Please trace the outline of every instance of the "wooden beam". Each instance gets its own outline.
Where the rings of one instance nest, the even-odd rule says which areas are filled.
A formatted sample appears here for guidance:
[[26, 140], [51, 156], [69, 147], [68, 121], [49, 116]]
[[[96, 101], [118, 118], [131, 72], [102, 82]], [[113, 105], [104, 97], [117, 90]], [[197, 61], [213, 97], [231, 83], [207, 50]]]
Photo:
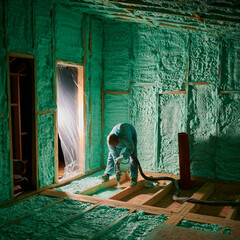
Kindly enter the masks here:
[[[238, 207], [232, 207], [229, 212], [225, 218], [226, 220], [235, 219], [236, 216], [239, 209]], [[238, 200], [237, 198], [236, 202], [239, 202], [240, 196], [240, 195], [238, 195]]]
[[211, 84], [211, 82], [189, 82], [189, 85], [206, 85]]
[[128, 196], [133, 193], [143, 188], [144, 186], [148, 181], [144, 180], [139, 180], [141, 181], [138, 181], [137, 185], [128, 187], [123, 190], [120, 192], [115, 194], [111, 197], [109, 198], [115, 200], [120, 200], [127, 196]]
[[[196, 212], [201, 206], [202, 205], [185, 202], [182, 206], [180, 212], [177, 214], [175, 214], [168, 219], [165, 223], [165, 224], [172, 225], [176, 225], [190, 212]], [[214, 189], [214, 184], [210, 183], [206, 183], [191, 197], [193, 198], [201, 200], [205, 200], [213, 193]]]
[[126, 91], [105, 91], [104, 94], [130, 94], [130, 92]]
[[149, 199], [143, 203], [141, 204], [145, 205], [148, 205], [153, 206], [153, 205], [161, 200], [171, 192], [173, 185], [172, 181], [171, 183], [166, 186], [165, 187], [161, 189], [157, 192]]
[[[100, 183], [92, 187], [90, 187], [86, 189], [79, 193], [78, 194], [86, 195], [90, 195], [94, 194], [99, 191], [105, 189], [106, 189], [115, 185], [117, 185], [116, 177], [113, 178], [109, 180], [110, 181]], [[121, 177], [120, 183], [126, 180], [127, 178], [127, 173], [124, 173]]]
[[158, 215], [163, 214], [167, 216], [169, 216], [173, 213], [170, 210], [162, 208], [144, 205], [141, 205], [130, 203], [125, 202], [111, 199], [105, 199], [97, 197], [90, 196], [77, 194], [73, 194], [65, 192], [53, 190], [48, 189], [48, 190], [43, 191], [41, 194], [54, 197], [63, 198], [69, 198], [78, 201], [90, 203], [93, 203], [101, 205], [108, 205], [106, 206], [125, 208], [132, 210], [142, 210], [146, 212], [147, 214], [151, 214]]
[[176, 94], [186, 94], [186, 91], [168, 91], [170, 92], [165, 92], [161, 93], [161, 95], [165, 95]]

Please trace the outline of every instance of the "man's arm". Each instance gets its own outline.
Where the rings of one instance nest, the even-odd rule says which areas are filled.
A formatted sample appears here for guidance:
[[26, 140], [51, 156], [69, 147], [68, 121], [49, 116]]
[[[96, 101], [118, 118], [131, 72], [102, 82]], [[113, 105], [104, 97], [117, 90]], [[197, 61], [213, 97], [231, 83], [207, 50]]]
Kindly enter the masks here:
[[117, 151], [116, 152], [116, 148], [109, 145], [108, 146], [109, 152], [110, 152], [114, 160], [118, 157], [119, 157], [119, 155]]

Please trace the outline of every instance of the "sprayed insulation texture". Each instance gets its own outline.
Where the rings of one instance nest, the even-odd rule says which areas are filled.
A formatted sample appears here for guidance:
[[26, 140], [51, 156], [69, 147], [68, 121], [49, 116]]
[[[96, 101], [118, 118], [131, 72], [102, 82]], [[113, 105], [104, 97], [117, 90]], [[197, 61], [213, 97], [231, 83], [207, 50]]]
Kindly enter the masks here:
[[8, 123], [8, 119], [4, 117], [0, 117], [0, 177], [0, 193], [1, 191], [0, 198], [0, 203], [1, 203], [10, 199], [12, 195], [12, 171], [10, 158], [9, 151], [10, 151], [9, 146], [9, 138]]
[[101, 120], [101, 95], [102, 73], [102, 48], [103, 44], [102, 37], [102, 22], [99, 20], [93, 19], [87, 16], [87, 30], [86, 34], [87, 42], [87, 55], [86, 78], [86, 95], [87, 99], [86, 114], [86, 122], [87, 120], [86, 129], [87, 127], [86, 134], [87, 138], [86, 145], [86, 149], [89, 150], [85, 152], [85, 172], [88, 172], [89, 170], [96, 169], [101, 167], [101, 156], [102, 148], [101, 141], [102, 137]]
[[0, 47], [0, 177], [0, 203], [8, 200], [11, 198], [12, 190], [12, 173], [10, 161], [10, 157], [9, 150], [10, 152], [9, 139], [9, 130], [8, 125], [9, 127], [8, 118], [8, 113], [7, 90], [7, 83], [6, 78], [7, 80], [6, 71], [7, 67], [6, 63], [5, 58], [6, 51], [4, 47], [5, 45], [4, 40], [5, 42], [4, 35], [4, 23], [3, 4], [3, 0], [0, 3], [0, 45], [3, 47]]
[[178, 225], [179, 227], [183, 227], [193, 229], [205, 231], [212, 232], [220, 233], [220, 230], [224, 229], [222, 233], [224, 234], [228, 234], [228, 236], [231, 232], [231, 227], [218, 225], [214, 224], [210, 224], [198, 223], [185, 220], [182, 220]]
[[220, 106], [219, 113], [220, 111], [219, 122], [219, 129], [218, 148], [217, 159], [216, 166], [217, 164], [216, 172], [216, 176], [221, 179], [232, 180], [240, 181], [239, 171], [240, 161], [239, 153], [240, 139], [240, 94], [231, 94], [229, 95], [220, 95]]
[[114, 126], [119, 123], [128, 122], [129, 118], [129, 94], [105, 94], [104, 99], [104, 105], [105, 103], [104, 112], [104, 133], [103, 137], [104, 141], [104, 161], [106, 165], [106, 163], [108, 155], [108, 150], [106, 140], [108, 135], [111, 131]]
[[137, 212], [129, 214], [129, 215], [117, 224], [112, 228], [109, 229], [104, 236], [99, 239], [105, 240], [109, 239], [125, 239], [130, 240], [139, 239], [144, 239], [156, 226], [165, 222], [168, 218], [162, 214], [163, 215], [147, 215], [142, 211], [137, 211]]
[[0, 208], [0, 227], [7, 223], [12, 221], [23, 216], [31, 214], [37, 210], [47, 205], [57, 201], [60, 199], [58, 198], [49, 197], [42, 195], [35, 195], [35, 196], [11, 205], [3, 207]]
[[1, 230], [1, 236], [5, 239], [37, 239], [40, 235], [43, 239], [43, 235], [47, 235], [56, 227], [63, 222], [80, 213], [87, 208], [91, 206], [90, 204], [86, 204], [70, 199], [66, 199], [66, 200], [42, 209], [35, 209], [35, 211], [31, 213], [29, 217], [22, 219], [15, 224], [14, 223], [8, 226], [4, 226]]
[[[35, 23], [34, 28], [34, 35], [36, 66], [36, 79], [37, 101], [37, 111], [50, 110], [56, 110], [56, 103], [55, 94], [56, 94], [54, 86], [54, 67], [52, 47], [52, 20], [49, 12], [51, 10], [50, 5], [51, 7], [50, 0], [45, 1], [35, 1], [34, 10]], [[49, 11], [46, 11], [47, 8]]]
[[190, 62], [189, 81], [198, 82], [215, 82], [218, 80], [219, 64], [219, 55], [221, 42], [219, 37], [212, 35], [204, 33], [197, 34], [192, 34], [191, 39]]
[[202, 85], [190, 86], [189, 93], [188, 114], [188, 119], [190, 139], [190, 147], [191, 169], [193, 175], [205, 177], [210, 178], [217, 178], [215, 171], [216, 167], [215, 158], [216, 145], [217, 109], [217, 100], [218, 102], [217, 88], [213, 85], [208, 85]]
[[101, 170], [97, 172], [82, 178], [78, 180], [73, 181], [67, 185], [60, 187], [54, 189], [57, 190], [65, 192], [69, 192], [75, 194], [77, 194], [86, 189], [90, 187], [92, 187], [100, 183], [101, 183], [101, 179], [99, 178], [104, 172], [104, 170]]
[[30, 0], [22, 0], [18, 1], [6, 1], [7, 24], [8, 24], [7, 32], [8, 38], [8, 49], [11, 49], [11, 51], [20, 52], [32, 51], [33, 45], [33, 35], [32, 28], [33, 30], [32, 23], [33, 25], [32, 16], [32, 1]]
[[223, 69], [222, 70], [221, 81], [220, 88], [221, 90], [225, 90], [240, 91], [240, 80], [239, 82], [240, 76], [240, 41], [238, 40], [227, 39], [223, 39], [223, 56], [222, 56], [224, 65], [223, 63], [222, 65]]
[[141, 165], [145, 170], [152, 171], [156, 168], [156, 162], [154, 161], [156, 158], [157, 145], [158, 133], [157, 123], [158, 117], [158, 110], [156, 105], [157, 101], [157, 95], [155, 87], [133, 87], [131, 93], [131, 122], [135, 127], [137, 132], [138, 146], [138, 154]]
[[186, 61], [188, 54], [188, 35], [178, 31], [174, 32], [170, 31], [161, 31], [158, 29], [154, 28], [134, 26], [133, 29], [133, 82], [149, 82], [147, 83], [155, 82], [158, 87], [160, 92], [174, 90], [183, 90], [185, 87]]
[[79, 8], [62, 6], [63, 5], [56, 5], [55, 12], [55, 43], [56, 49], [55, 53], [57, 58], [61, 60], [66, 60], [74, 62], [82, 62], [82, 58], [84, 54], [83, 47], [83, 14], [79, 10]]
[[185, 94], [172, 94], [170, 95], [160, 95], [159, 102], [159, 117], [160, 115], [159, 124], [160, 124], [159, 129], [159, 162], [157, 167], [159, 172], [167, 172], [173, 174], [179, 174], [178, 165], [178, 132], [184, 132], [186, 127], [185, 118], [185, 105], [186, 107], [185, 98]]
[[111, 208], [107, 206], [99, 206], [91, 210], [76, 218], [75, 218], [60, 226], [54, 231], [49, 232], [48, 237], [43, 234], [36, 234], [34, 239], [41, 239], [44, 235], [44, 239], [93, 239], [96, 234], [102, 230], [108, 225], [130, 211], [128, 209], [118, 208]]
[[42, 115], [38, 115], [37, 119], [38, 125], [38, 173], [39, 187], [41, 188], [49, 185], [53, 183], [54, 181], [55, 173], [55, 169], [54, 138], [54, 117], [52, 113]]
[[104, 59], [104, 91], [129, 91], [129, 84], [131, 80], [131, 64], [130, 60], [131, 52], [131, 24], [123, 24], [115, 23], [111, 24], [105, 23], [103, 27], [104, 31], [104, 47], [103, 51]]

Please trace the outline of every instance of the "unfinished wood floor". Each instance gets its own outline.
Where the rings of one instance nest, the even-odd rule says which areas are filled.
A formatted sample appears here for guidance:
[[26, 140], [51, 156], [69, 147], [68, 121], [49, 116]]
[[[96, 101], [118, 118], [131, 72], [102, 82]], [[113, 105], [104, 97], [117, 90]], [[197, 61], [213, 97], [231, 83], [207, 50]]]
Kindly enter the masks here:
[[[129, 209], [132, 212], [138, 210], [144, 210], [146, 214], [152, 214], [156, 215], [163, 214], [170, 218], [163, 224], [170, 226], [177, 226], [182, 220], [186, 220], [198, 223], [203, 223], [214, 224], [223, 226], [220, 232], [223, 232], [226, 227], [231, 227], [231, 236], [223, 234], [219, 234], [219, 239], [228, 239], [227, 237], [231, 237], [230, 239], [240, 239], [240, 212], [239, 207], [219, 206], [205, 206], [197, 204], [187, 203], [180, 203], [172, 201], [172, 196], [174, 191], [172, 183], [168, 181], [158, 181], [158, 185], [150, 188], [145, 187], [145, 184], [150, 182], [140, 178], [138, 183], [136, 186], [130, 187], [130, 180], [126, 172], [121, 179], [121, 186], [117, 186], [116, 177], [107, 182], [98, 184], [95, 186], [87, 189], [78, 194], [71, 194], [71, 193], [48, 189], [41, 193], [48, 196], [71, 198], [72, 199], [84, 202], [91, 203], [98, 205], [105, 205], [113, 207], [120, 207]], [[240, 195], [240, 183], [223, 183], [194, 178], [192, 181], [192, 190], [180, 190], [180, 196], [184, 196], [191, 197], [202, 200], [234, 200], [239, 201]], [[107, 198], [98, 197], [97, 193], [105, 190], [114, 192]], [[156, 176], [169, 176], [171, 175], [163, 174], [150, 173], [147, 175]], [[204, 231], [204, 236], [200, 234], [199, 239], [213, 239], [216, 237], [203, 238], [207, 235]], [[158, 235], [153, 235], [158, 231], [158, 227], [153, 231], [155, 232], [150, 239], [158, 239]], [[186, 239], [187, 234], [185, 233], [182, 238], [179, 235], [179, 239]], [[171, 176], [178, 180], [178, 176], [172, 175]], [[173, 232], [176, 232], [176, 228], [174, 228]], [[171, 239], [166, 236], [165, 239]], [[114, 193], [118, 188], [119, 191]], [[169, 231], [171, 232], [171, 227]]]

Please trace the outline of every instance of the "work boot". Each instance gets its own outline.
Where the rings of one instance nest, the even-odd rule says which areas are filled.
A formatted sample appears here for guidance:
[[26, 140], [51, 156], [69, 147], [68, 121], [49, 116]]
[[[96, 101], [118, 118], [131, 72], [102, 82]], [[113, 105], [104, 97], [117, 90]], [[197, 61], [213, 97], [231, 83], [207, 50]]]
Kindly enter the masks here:
[[108, 174], [104, 174], [101, 176], [101, 180], [104, 182], [109, 181], [109, 175]]
[[131, 186], [133, 186], [137, 185], [137, 178], [132, 178], [130, 185]]

